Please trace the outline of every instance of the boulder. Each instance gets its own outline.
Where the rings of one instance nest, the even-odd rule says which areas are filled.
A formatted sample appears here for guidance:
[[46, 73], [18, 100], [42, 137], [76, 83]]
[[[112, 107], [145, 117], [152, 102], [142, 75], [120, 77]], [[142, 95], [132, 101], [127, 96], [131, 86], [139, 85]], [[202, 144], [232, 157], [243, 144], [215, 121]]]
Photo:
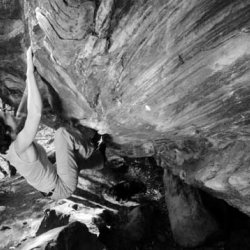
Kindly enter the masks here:
[[38, 236], [52, 229], [63, 226], [67, 225], [69, 223], [69, 219], [70, 215], [66, 214], [63, 213], [54, 209], [47, 209], [46, 211], [45, 209], [45, 214], [41, 223], [36, 233], [36, 236]]
[[84, 249], [93, 250], [106, 250], [105, 246], [99, 242], [96, 235], [90, 233], [86, 225], [76, 221], [77, 222], [73, 222], [67, 226], [62, 227], [58, 227], [47, 232], [41, 235], [33, 240], [29, 241], [23, 246], [22, 250], [28, 250], [38, 248], [38, 249], [55, 250], [62, 250], [66, 249], [71, 250], [80, 250]]
[[121, 210], [120, 213], [115, 216], [111, 214], [106, 213], [102, 214], [96, 222], [99, 228], [100, 233], [99, 237], [100, 241], [106, 245], [108, 249], [113, 250], [125, 250], [146, 249], [154, 239], [156, 233], [155, 230], [155, 222], [160, 219], [157, 215], [157, 208], [152, 204], [144, 204], [131, 208], [130, 210], [124, 211]]
[[162, 140], [154, 145], [157, 150], [156, 157], [158, 164], [165, 168], [167, 167], [177, 178], [181, 178], [184, 183], [203, 190], [220, 199], [224, 199], [227, 203], [243, 212], [249, 216], [250, 214], [250, 202], [248, 198], [250, 190], [249, 187], [249, 155], [250, 145], [248, 141], [240, 140], [228, 140], [216, 141], [201, 138], [198, 136], [195, 138], [181, 138], [173, 140]]
[[156, 210], [153, 205], [144, 205], [138, 206], [132, 209], [128, 214], [128, 222], [123, 226], [124, 233], [130, 241], [139, 244], [146, 241], [147, 240], [152, 236], [153, 232], [153, 224], [155, 217]]
[[175, 241], [180, 245], [184, 247], [195, 247], [199, 245], [204, 244], [206, 240], [210, 239], [218, 233], [219, 229], [216, 221], [206, 209], [203, 204], [200, 197], [198, 191], [184, 183], [177, 177], [172, 175], [169, 170], [165, 170], [164, 174], [165, 196], [166, 201], [168, 210], [168, 214], [171, 228]]

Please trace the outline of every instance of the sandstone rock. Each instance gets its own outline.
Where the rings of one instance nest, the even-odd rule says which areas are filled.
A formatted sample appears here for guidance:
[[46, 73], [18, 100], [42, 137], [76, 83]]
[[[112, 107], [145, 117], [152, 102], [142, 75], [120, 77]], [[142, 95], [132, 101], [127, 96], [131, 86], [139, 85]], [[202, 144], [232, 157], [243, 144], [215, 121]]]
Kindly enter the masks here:
[[[108, 214], [101, 215], [101, 219], [98, 221], [100, 233], [99, 238], [110, 250], [119, 250], [142, 249], [153, 237], [154, 233], [154, 224], [157, 211], [153, 204], [146, 204], [133, 207], [130, 211], [117, 214], [116, 216]], [[122, 219], [118, 220], [120, 216]], [[108, 224], [109, 228], [107, 226]]]
[[105, 37], [109, 34], [110, 24], [111, 24], [112, 12], [114, 8], [114, 5], [115, 1], [113, 0], [105, 0], [101, 2], [96, 15], [95, 28], [95, 30], [99, 37]]
[[[155, 1], [151, 0], [125, 1], [104, 0], [100, 1], [23, 0], [0, 1], [1, 22], [0, 47], [0, 97], [6, 103], [17, 108], [25, 85], [25, 46], [31, 42], [34, 53], [34, 61], [37, 71], [36, 77], [44, 100], [44, 121], [54, 126], [54, 117], [68, 119], [74, 117], [85, 126], [93, 128], [102, 134], [107, 133], [112, 137], [112, 147], [118, 146], [121, 153], [124, 143], [130, 146], [129, 156], [145, 153], [167, 163], [174, 162], [171, 169], [173, 173], [179, 175], [187, 183], [201, 188], [225, 200], [248, 215], [250, 210], [248, 157], [249, 151], [249, 61], [249, 25], [250, 3], [246, 1], [215, 1], [195, 0], [191, 2], [185, 1]], [[170, 151], [161, 149], [167, 139]], [[202, 141], [211, 142], [203, 145], [200, 152], [197, 146]], [[185, 152], [185, 143], [198, 142], [188, 146], [189, 151]], [[154, 151], [151, 146], [157, 144]]]
[[[121, 1], [118, 5], [112, 1], [102, 0], [98, 6], [92, 1], [69, 3], [60, 0], [52, 1], [47, 0], [42, 2], [25, 0], [25, 13], [26, 20], [22, 19], [21, 8], [2, 4], [3, 11], [7, 13], [4, 20], [18, 11], [15, 19], [24, 24], [28, 22], [30, 36], [36, 59], [36, 66], [40, 75], [60, 96], [63, 106], [63, 114], [81, 119], [82, 123], [98, 130], [102, 133], [110, 133], [116, 141], [123, 142], [161, 138], [170, 135], [192, 135], [194, 131], [199, 131], [204, 136], [228, 137], [230, 133], [238, 137], [247, 130], [247, 87], [244, 80], [248, 73], [248, 36], [247, 25], [249, 9], [249, 2], [217, 2], [195, 1], [188, 5], [185, 1], [171, 1], [162, 3], [150, 1]], [[2, 73], [3, 88], [7, 89], [8, 82], [13, 85], [8, 87], [9, 95], [2, 93], [2, 97], [13, 100], [15, 88], [21, 91], [16, 93], [19, 99], [24, 86], [25, 61], [20, 64], [12, 61], [13, 68]], [[2, 47], [9, 46], [7, 29], [13, 30], [9, 24], [2, 38], [5, 42]], [[16, 71], [17, 65], [21, 66], [14, 82], [12, 72]], [[23, 52], [18, 49], [15, 58], [23, 57]], [[98, 37], [95, 32], [106, 33]], [[28, 36], [27, 30], [23, 29], [24, 34]], [[13, 39], [19, 39], [14, 34]], [[21, 84], [17, 83], [21, 77]], [[231, 14], [230, 9], [234, 10]]]
[[250, 205], [248, 197], [250, 191], [249, 186], [249, 153], [249, 142], [242, 140], [226, 141], [224, 140], [216, 142], [197, 137], [190, 139], [190, 138], [170, 140], [162, 140], [155, 144], [156, 151], [156, 159], [158, 159], [158, 164], [164, 167], [168, 166], [175, 175], [182, 178], [185, 183], [202, 189], [218, 198], [223, 199], [231, 205], [248, 215], [250, 214], [249, 205]]
[[22, 250], [28, 250], [36, 248], [43, 249], [56, 249], [61, 250], [65, 249], [72, 250], [80, 250], [84, 249], [93, 250], [106, 250], [105, 246], [98, 241], [97, 237], [89, 232], [87, 227], [83, 224], [79, 222], [74, 222], [65, 227], [61, 227], [53, 229], [41, 235], [33, 240], [28, 242], [23, 246]]
[[142, 205], [132, 209], [128, 214], [128, 222], [124, 225], [123, 230], [124, 230], [124, 234], [126, 234], [128, 239], [136, 244], [137, 243], [145, 241], [145, 240], [151, 236], [153, 230], [152, 225], [153, 225], [153, 221], [155, 218], [155, 212], [156, 212], [155, 208], [151, 205]]
[[172, 232], [174, 238], [178, 244], [184, 247], [194, 247], [202, 244], [208, 239], [212, 236], [218, 233], [218, 226], [215, 220], [206, 209], [202, 203], [198, 192], [193, 188], [181, 182], [181, 180], [174, 176], [166, 169], [164, 173], [165, 197], [166, 201], [168, 210], [170, 223]]
[[16, 106], [21, 99], [20, 98], [24, 90], [25, 78], [25, 70], [26, 70], [24, 50], [26, 40], [28, 39], [28, 35], [25, 30], [25, 22], [22, 18], [23, 14], [23, 5], [21, 2], [14, 0], [8, 1], [1, 1], [0, 6], [1, 20], [0, 25], [1, 29], [0, 38], [0, 53], [1, 57], [0, 64], [1, 71], [0, 72], [0, 95], [2, 100], [12, 105], [12, 106]]
[[69, 223], [69, 219], [70, 215], [61, 213], [58, 211], [51, 209], [53, 210], [49, 210], [49, 209], [45, 211], [45, 214], [43, 219], [36, 233], [36, 236], [38, 236], [52, 229], [63, 226], [67, 225]]

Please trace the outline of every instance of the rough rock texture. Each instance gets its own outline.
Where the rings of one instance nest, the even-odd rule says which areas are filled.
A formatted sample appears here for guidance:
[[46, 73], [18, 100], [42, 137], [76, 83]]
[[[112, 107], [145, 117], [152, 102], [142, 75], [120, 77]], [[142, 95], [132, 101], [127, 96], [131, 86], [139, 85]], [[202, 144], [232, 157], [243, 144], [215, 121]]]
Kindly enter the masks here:
[[[114, 142], [122, 144], [127, 143], [131, 149], [131, 156], [149, 153], [153, 155], [188, 183], [204, 189], [225, 200], [250, 216], [249, 190], [249, 89], [250, 60], [249, 47], [250, 2], [246, 0], [214, 0], [210, 1], [158, 0], [116, 1], [112, 0], [92, 1], [68, 0], [21, 1], [20, 0], [0, 1], [1, 24], [0, 57], [0, 96], [6, 102], [16, 107], [21, 97], [25, 84], [25, 68], [24, 55], [26, 42], [30, 39], [34, 53], [38, 80], [44, 98], [47, 120], [52, 119], [49, 115], [52, 111], [63, 118], [75, 117], [83, 124], [111, 136]], [[136, 150], [143, 144], [142, 151]]]
[[[157, 221], [162, 220], [159, 214], [159, 210], [152, 204], [145, 204], [143, 205], [137, 206], [124, 213], [123, 217], [121, 216], [122, 212], [120, 211], [119, 215], [113, 215], [107, 212], [100, 215], [99, 221], [97, 220], [98, 227], [100, 232], [99, 239], [109, 250], [125, 250], [148, 249], [147, 244], [154, 245], [154, 237], [156, 233], [156, 227]], [[158, 247], [160, 246], [155, 246], [156, 249], [162, 249]], [[112, 216], [113, 218], [116, 216], [116, 219], [112, 221]]]
[[21, 1], [9, 0], [11, 1], [0, 1], [0, 11], [1, 15], [0, 26], [0, 53], [1, 57], [0, 64], [0, 78], [1, 84], [0, 91], [1, 99], [6, 102], [17, 105], [21, 98], [25, 82], [25, 66], [26, 68], [24, 57], [25, 59], [25, 40], [28, 36], [24, 21], [22, 16], [23, 16]]
[[[25, 20], [29, 25], [29, 32], [36, 59], [35, 63], [39, 73], [58, 93], [62, 102], [64, 115], [79, 118], [83, 124], [97, 129], [103, 133], [109, 133], [117, 140], [126, 139], [130, 140], [160, 138], [175, 134], [193, 134], [198, 131], [203, 135], [222, 137], [233, 136], [237, 138], [247, 133], [247, 77], [249, 73], [248, 64], [248, 27], [250, 7], [248, 1], [194, 1], [190, 4], [183, 1], [121, 1], [117, 3], [112, 0], [101, 1], [100, 5], [92, 1], [74, 1], [48, 0], [40, 2], [26, 0], [25, 5]], [[19, 36], [11, 35], [14, 29], [8, 24], [6, 30], [2, 35], [4, 43], [1, 48], [9, 47], [12, 36], [17, 40]], [[16, 11], [14, 7], [4, 1], [1, 8], [7, 13], [6, 8], [11, 12]], [[19, 64], [12, 62], [12, 74], [16, 73], [15, 67]], [[3, 18], [2, 25], [10, 17], [6, 14]], [[6, 85], [6, 80], [2, 78], [2, 86]], [[17, 56], [24, 52], [19, 48]], [[19, 13], [19, 19], [21, 23], [21, 13]], [[23, 44], [21, 38], [18, 45]], [[8, 75], [4, 71], [3, 76]]]
[[161, 141], [156, 147], [158, 150], [158, 155], [159, 165], [164, 167], [168, 166], [176, 176], [178, 176], [186, 183], [200, 188], [208, 192], [221, 199], [225, 200], [230, 204], [236, 207], [243, 212], [250, 215], [249, 186], [249, 142], [241, 140], [231, 141], [227, 140], [223, 141], [218, 141], [213, 144], [207, 140], [198, 138], [194, 139], [187, 138], [174, 141], [170, 140]]
[[71, 250], [79, 250], [83, 249], [96, 250], [104, 250], [106, 249], [104, 245], [98, 241], [97, 237], [89, 232], [87, 226], [79, 222], [74, 222], [65, 227], [58, 227], [47, 232], [34, 240], [27, 243], [22, 249], [26, 250], [38, 248], [38, 249], [55, 250], [62, 250], [66, 249]]
[[186, 184], [184, 184], [176, 177], [171, 174], [170, 171], [165, 170], [164, 177], [164, 183], [166, 192], [165, 197], [169, 215], [172, 232], [175, 239], [179, 244], [185, 247], [193, 247], [203, 243], [206, 240], [217, 234], [219, 230], [219, 228], [215, 220], [209, 212], [207, 211], [202, 202], [198, 191], [191, 187]]
[[51, 210], [47, 209], [45, 212], [45, 215], [36, 233], [36, 236], [38, 236], [44, 233], [45, 232], [55, 228], [58, 227], [66, 225], [69, 223], [69, 218], [70, 216], [66, 214], [64, 214], [52, 209]]

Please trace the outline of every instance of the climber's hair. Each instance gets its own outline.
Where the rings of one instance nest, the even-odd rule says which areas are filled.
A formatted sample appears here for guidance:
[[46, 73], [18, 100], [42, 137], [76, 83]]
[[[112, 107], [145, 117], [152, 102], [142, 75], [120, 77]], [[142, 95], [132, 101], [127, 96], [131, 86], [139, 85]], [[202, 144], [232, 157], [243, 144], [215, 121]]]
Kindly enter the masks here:
[[7, 125], [6, 125], [4, 120], [1, 116], [0, 119], [0, 152], [1, 154], [5, 154], [7, 150], [8, 150], [11, 143], [12, 142], [10, 134], [11, 132], [11, 127]]

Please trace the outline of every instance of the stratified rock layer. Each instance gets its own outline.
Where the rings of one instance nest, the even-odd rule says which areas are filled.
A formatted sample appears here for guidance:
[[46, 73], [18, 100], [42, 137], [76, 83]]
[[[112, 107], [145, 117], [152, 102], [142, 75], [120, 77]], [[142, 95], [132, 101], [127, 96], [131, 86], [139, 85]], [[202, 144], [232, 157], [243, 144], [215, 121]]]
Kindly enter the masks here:
[[[249, 103], [250, 47], [249, 43], [250, 3], [246, 0], [238, 1], [218, 0], [206, 1], [162, 0], [118, 1], [110, 0], [94, 1], [64, 0], [24, 1], [24, 12], [22, 12], [22, 1], [0, 1], [1, 24], [0, 77], [1, 88], [0, 95], [5, 102], [17, 106], [25, 84], [25, 65], [23, 57], [25, 40], [30, 37], [38, 73], [37, 78], [43, 94], [46, 109], [45, 114], [50, 113], [49, 104], [56, 114], [66, 118], [75, 117], [84, 125], [110, 135], [114, 141], [121, 144], [126, 143], [133, 146], [151, 142], [155, 147], [155, 157], [164, 162], [163, 167], [170, 166], [173, 172], [180, 176], [188, 183], [204, 189], [225, 200], [249, 215], [249, 172], [248, 168], [249, 138]], [[201, 150], [191, 143], [187, 148], [185, 142], [201, 142]], [[165, 147], [164, 141], [169, 140]]]
[[[103, 133], [110, 133], [116, 141], [124, 142], [141, 139], [143, 140], [160, 138], [175, 134], [192, 134], [198, 131], [203, 135], [221, 137], [239, 137], [248, 135], [248, 89], [249, 61], [248, 28], [250, 8], [248, 1], [193, 1], [189, 4], [185, 1], [121, 1], [117, 4], [112, 0], [101, 1], [99, 6], [93, 1], [73, 1], [47, 0], [45, 1], [25, 1], [25, 15], [29, 24], [31, 40], [36, 59], [35, 63], [39, 73], [58, 93], [62, 102], [64, 115], [77, 117], [82, 123], [98, 130]], [[4, 39], [7, 41], [8, 33], [4, 33]], [[7, 84], [2, 80], [2, 86]], [[12, 62], [13, 67], [18, 65]]]
[[24, 59], [25, 57], [25, 40], [27, 37], [25, 30], [25, 24], [22, 18], [23, 12], [21, 4], [16, 0], [11, 0], [9, 1], [1, 1], [0, 4], [0, 51], [0, 95], [2, 100], [12, 105], [16, 105], [21, 99], [22, 94], [25, 84], [25, 72], [26, 64]]

